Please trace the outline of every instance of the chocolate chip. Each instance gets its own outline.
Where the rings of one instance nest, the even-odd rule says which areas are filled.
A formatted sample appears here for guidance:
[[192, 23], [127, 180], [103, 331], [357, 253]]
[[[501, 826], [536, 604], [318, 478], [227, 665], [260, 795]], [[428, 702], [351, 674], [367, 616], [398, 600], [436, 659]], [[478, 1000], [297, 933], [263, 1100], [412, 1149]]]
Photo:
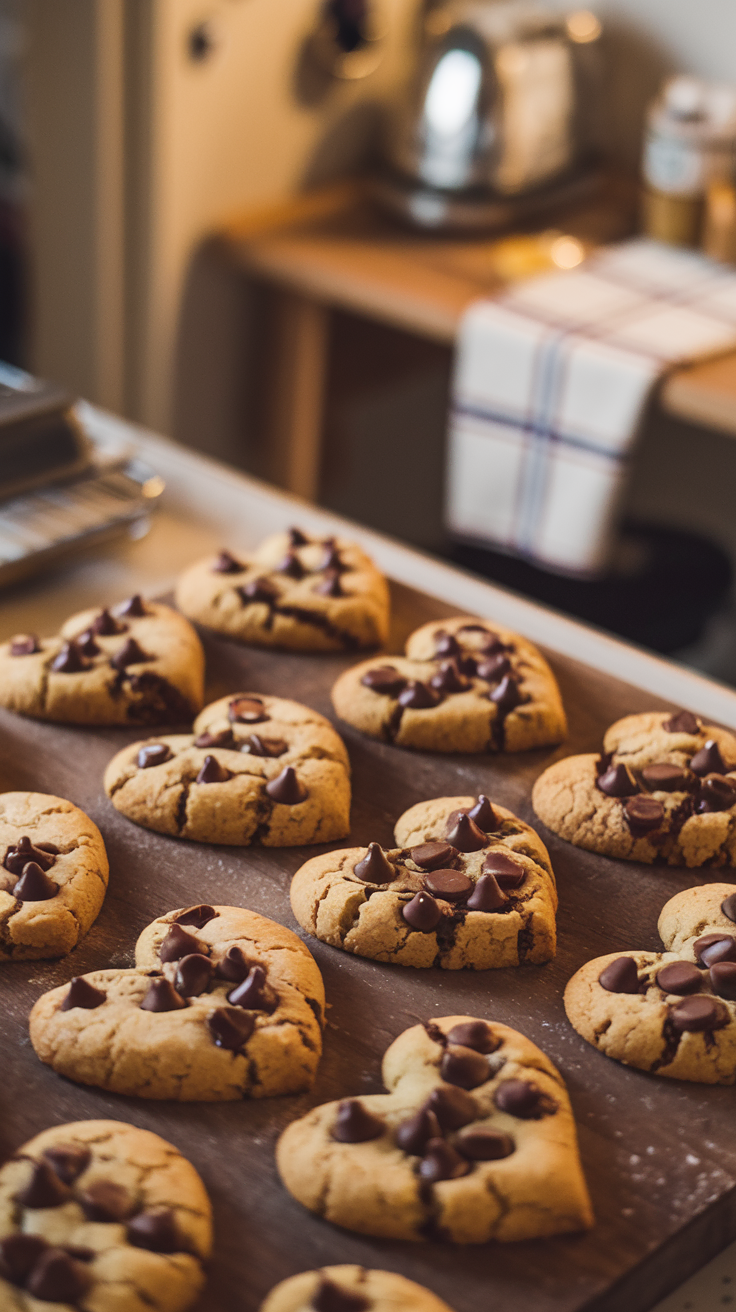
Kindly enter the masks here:
[[91, 630], [88, 630], [77, 637], [76, 642], [79, 650], [83, 656], [90, 659], [100, 654], [101, 650]]
[[485, 833], [490, 833], [497, 829], [499, 822], [491, 803], [486, 795], [480, 794], [475, 803], [467, 813], [471, 820]]
[[255, 1027], [255, 1019], [251, 1013], [236, 1008], [222, 1007], [210, 1012], [207, 1018], [207, 1026], [217, 1047], [232, 1051], [236, 1051], [244, 1045], [252, 1034]]
[[736, 922], [736, 893], [735, 893], [728, 896], [721, 904], [721, 912], [729, 919], [734, 922]]
[[461, 673], [469, 677], [473, 677], [477, 672], [478, 661], [471, 655], [467, 654], [456, 657], [456, 663]]
[[450, 869], [442, 869], [437, 871], [428, 873], [423, 880], [425, 889], [435, 897], [444, 899], [451, 902], [459, 901], [467, 897], [474, 889], [473, 881], [461, 872]]
[[232, 777], [232, 772], [225, 767], [212, 755], [207, 755], [196, 777], [196, 783], [202, 785], [226, 782]]
[[307, 544], [309, 540], [302, 530], [295, 526], [289, 527], [288, 534], [289, 542], [292, 547], [302, 546]]
[[255, 965], [250, 969], [246, 978], [232, 991], [228, 995], [228, 1001], [231, 1005], [250, 1010], [257, 1010], [266, 1012], [270, 1014], [275, 1010], [278, 1004], [278, 996], [268, 983], [265, 969], [259, 965]]
[[103, 609], [95, 618], [92, 622], [90, 628], [93, 633], [103, 636], [110, 636], [122, 633], [127, 630], [127, 626], [118, 622], [110, 613], [107, 609]]
[[145, 769], [160, 765], [172, 758], [172, 752], [168, 745], [164, 744], [151, 744], [141, 748], [138, 752], [136, 759], [137, 766], [141, 769]]
[[690, 769], [700, 778], [712, 773], [723, 775], [726, 769], [717, 741], [711, 738], [692, 758], [690, 762]]
[[709, 774], [701, 782], [697, 809], [699, 813], [718, 812], [728, 810], [736, 804], [736, 781], [719, 774]]
[[457, 850], [448, 843], [440, 842], [429, 842], [411, 848], [409, 854], [412, 861], [423, 870], [432, 870], [447, 866], [450, 861], [455, 859], [458, 854]]
[[299, 780], [294, 767], [287, 766], [277, 777], [266, 784], [265, 791], [274, 801], [280, 804], [292, 806], [304, 801], [308, 795], [307, 787]]
[[702, 975], [694, 965], [684, 962], [673, 962], [666, 965], [657, 972], [656, 977], [657, 985], [667, 993], [681, 995], [691, 994], [700, 990], [702, 982]]
[[689, 778], [688, 772], [678, 766], [663, 762], [646, 766], [642, 771], [642, 778], [647, 787], [654, 791], [663, 791], [670, 792], [687, 790]]
[[84, 976], [73, 978], [60, 1008], [63, 1011], [79, 1008], [90, 1010], [95, 1009], [103, 1004], [106, 999], [106, 993], [96, 988], [87, 981]]
[[501, 909], [509, 904], [509, 898], [502, 890], [495, 876], [487, 873], [479, 878], [472, 893], [467, 902], [467, 906], [470, 910], [489, 913]]
[[76, 643], [72, 642], [65, 642], [59, 652], [51, 663], [50, 669], [55, 672], [69, 674], [82, 672], [88, 667]]
[[[179, 925], [190, 925], [198, 929], [200, 929], [211, 920], [218, 917], [219, 915], [215, 908], [208, 904], [198, 904], [183, 911], [175, 917], [175, 923]], [[200, 953], [202, 949], [199, 946], [196, 950]]]
[[719, 1028], [727, 1022], [728, 1016], [714, 999], [703, 996], [685, 997], [681, 1002], [669, 1009], [669, 1020], [676, 1030], [682, 1032], [702, 1032]]
[[616, 798], [630, 797], [636, 795], [639, 791], [638, 785], [633, 779], [627, 767], [623, 763], [619, 763], [611, 766], [599, 775], [596, 781], [597, 788], [608, 796]]
[[75, 1304], [91, 1285], [91, 1277], [84, 1267], [62, 1250], [57, 1248], [49, 1248], [41, 1256], [27, 1279], [25, 1287], [27, 1292], [37, 1299], [60, 1304]]
[[689, 711], [682, 711], [671, 716], [663, 725], [664, 730], [669, 733], [673, 733], [696, 734], [700, 732], [700, 726], [698, 721]]
[[498, 1109], [520, 1119], [538, 1119], [556, 1110], [557, 1105], [535, 1085], [525, 1080], [511, 1079], [505, 1081], [498, 1086], [494, 1100]]
[[700, 937], [693, 945], [696, 958], [704, 967], [710, 967], [717, 963], [725, 961], [736, 962], [736, 940], [734, 936], [721, 933], [712, 933]]
[[434, 1089], [425, 1103], [425, 1108], [435, 1114], [443, 1131], [448, 1132], [458, 1129], [477, 1119], [479, 1113], [477, 1105], [473, 1097], [458, 1086], [445, 1086]]
[[127, 1231], [128, 1242], [133, 1245], [150, 1251], [169, 1254], [186, 1251], [185, 1246], [179, 1234], [175, 1216], [172, 1210], [164, 1207], [156, 1207], [140, 1213], [128, 1224]]
[[512, 675], [506, 675], [497, 686], [487, 694], [488, 698], [498, 706], [499, 712], [506, 714], [521, 704], [522, 698], [518, 683]]
[[383, 1121], [371, 1113], [357, 1099], [345, 1099], [340, 1102], [336, 1119], [331, 1132], [332, 1138], [338, 1142], [353, 1143], [371, 1141], [383, 1135], [385, 1128]]
[[193, 746], [200, 748], [221, 748], [231, 750], [241, 750], [231, 729], [226, 729], [215, 733], [205, 732], [196, 737]]
[[215, 969], [215, 973], [217, 977], [236, 983], [243, 981], [249, 973], [250, 965], [241, 949], [236, 946], [231, 946], [219, 961]]
[[448, 820], [448, 828], [445, 836], [447, 841], [460, 852], [466, 853], [480, 850], [488, 844], [486, 836], [476, 823], [464, 812], [451, 814]]
[[736, 962], [720, 960], [710, 966], [709, 974], [710, 982], [714, 992], [719, 996], [728, 1000], [736, 1001]]
[[441, 700], [441, 694], [421, 681], [417, 680], [409, 680], [403, 690], [398, 697], [399, 704], [406, 709], [429, 709], [438, 705]]
[[437, 658], [446, 657], [453, 657], [460, 654], [461, 648], [455, 637], [451, 634], [443, 630], [438, 630], [435, 635], [435, 655]]
[[402, 916], [412, 929], [424, 933], [428, 933], [434, 930], [442, 918], [442, 911], [435, 899], [428, 893], [420, 891], [407, 903], [402, 908]]
[[476, 1051], [483, 1054], [491, 1054], [501, 1046], [501, 1041], [496, 1038], [491, 1028], [486, 1022], [478, 1020], [476, 1021], [462, 1022], [451, 1028], [447, 1035], [447, 1043], [459, 1045]]
[[87, 1220], [95, 1222], [120, 1222], [127, 1219], [133, 1209], [133, 1201], [127, 1190], [122, 1186], [111, 1181], [99, 1180], [92, 1183], [77, 1197]]
[[257, 734], [251, 734], [240, 746], [240, 751], [261, 757], [276, 759], [288, 751], [289, 745], [284, 739], [278, 739], [264, 738]]
[[199, 953], [194, 953], [182, 958], [178, 965], [174, 982], [175, 989], [183, 997], [198, 996], [206, 991], [211, 981], [213, 968], [209, 958]]
[[201, 946], [196, 938], [180, 927], [182, 922], [175, 922], [171, 926], [159, 949], [159, 957], [162, 963], [167, 963], [177, 961], [188, 955], [202, 952]]
[[91, 1160], [91, 1152], [87, 1148], [75, 1145], [57, 1145], [44, 1151], [43, 1158], [49, 1163], [56, 1174], [64, 1183], [70, 1185], [85, 1171]]
[[488, 1081], [490, 1074], [488, 1063], [484, 1056], [470, 1047], [449, 1042], [440, 1064], [440, 1072], [445, 1082], [468, 1090], [473, 1089]]
[[19, 902], [38, 902], [50, 900], [58, 894], [59, 888], [55, 881], [48, 876], [37, 862], [29, 862], [24, 867], [20, 878], [13, 888], [13, 895]]
[[11, 640], [10, 649], [11, 656], [18, 657], [34, 654], [42, 650], [38, 640], [37, 636], [33, 634], [27, 634], [25, 635], [17, 635]]
[[144, 663], [156, 659], [142, 650], [136, 639], [131, 637], [127, 639], [121, 649], [111, 657], [110, 664], [120, 672], [130, 666]]
[[228, 711], [228, 718], [231, 723], [242, 723], [251, 724], [265, 722], [270, 718], [265, 709], [263, 702], [257, 697], [242, 696], [230, 701]]
[[339, 571], [347, 568], [343, 561], [333, 538], [324, 540], [325, 553], [318, 568], [320, 570], [328, 570]]
[[484, 860], [482, 869], [484, 874], [493, 875], [500, 889], [516, 889], [524, 882], [527, 872], [525, 867], [501, 849], [495, 849], [488, 853]]
[[440, 670], [430, 678], [430, 687], [443, 694], [453, 694], [465, 691], [470, 687], [470, 680], [460, 673], [456, 662], [451, 659], [442, 663]]
[[498, 682], [506, 675], [510, 674], [512, 669], [511, 662], [507, 655], [500, 653], [478, 663], [477, 668], [477, 676], [488, 682]]
[[369, 844], [366, 855], [353, 867], [354, 874], [363, 882], [381, 885], [389, 883], [396, 879], [398, 873], [396, 868], [388, 859], [380, 844], [373, 842]]
[[229, 574], [243, 572], [246, 567], [242, 564], [227, 550], [222, 550], [211, 568], [211, 572], [225, 574]]
[[270, 605], [274, 603], [279, 595], [278, 590], [268, 579], [260, 578], [253, 580], [241, 587], [235, 589], [245, 605], [258, 603]]
[[661, 802], [649, 796], [639, 795], [627, 801], [624, 805], [624, 813], [630, 832], [634, 838], [640, 838], [659, 828], [664, 818], [664, 808]]
[[116, 608], [116, 614], [122, 616], [133, 618], [140, 618], [149, 614], [145, 606], [142, 598], [140, 594], [135, 594]]
[[323, 580], [316, 584], [313, 590], [316, 594], [323, 595], [329, 597], [339, 597], [345, 595], [342, 587], [340, 573], [338, 569], [333, 568], [326, 571]]
[[299, 558], [294, 551], [290, 550], [282, 560], [275, 568], [275, 572], [283, 574], [295, 580], [301, 580], [304, 576], [306, 571]]
[[458, 1135], [455, 1145], [462, 1156], [472, 1161], [480, 1161], [499, 1160], [507, 1157], [515, 1151], [515, 1145], [513, 1140], [509, 1135], [489, 1129], [477, 1128]]
[[606, 990], [613, 993], [638, 994], [639, 984], [637, 962], [630, 956], [621, 956], [607, 965], [598, 977], [598, 983]]
[[71, 1188], [61, 1179], [48, 1161], [42, 1160], [33, 1165], [32, 1175], [28, 1184], [16, 1197], [16, 1201], [22, 1206], [32, 1210], [58, 1207], [67, 1202], [72, 1196]]
[[27, 863], [31, 861], [35, 862], [45, 871], [52, 867], [59, 848], [52, 844], [34, 844], [28, 835], [20, 836], [17, 843], [8, 847], [3, 864], [13, 874], [20, 875]]
[[328, 1280], [322, 1279], [319, 1287], [311, 1300], [310, 1307], [316, 1312], [365, 1312], [371, 1305], [368, 1300], [361, 1295], [346, 1291]]
[[401, 675], [393, 666], [380, 666], [367, 671], [361, 679], [361, 684], [379, 694], [393, 697], [397, 697], [407, 685], [407, 679]]
[[17, 1232], [6, 1236], [0, 1243], [0, 1275], [11, 1283], [22, 1286], [33, 1268], [47, 1249], [47, 1242], [39, 1236]]
[[396, 1131], [396, 1143], [401, 1150], [410, 1155], [419, 1156], [423, 1154], [427, 1144], [432, 1138], [440, 1138], [442, 1134], [438, 1119], [434, 1113], [426, 1108], [422, 1108], [410, 1118], [401, 1122]]
[[430, 1183], [445, 1180], [458, 1178], [467, 1174], [470, 1168], [466, 1159], [460, 1156], [456, 1150], [442, 1138], [437, 1138], [429, 1141], [424, 1155], [419, 1167], [420, 1178]]
[[168, 979], [153, 979], [150, 984], [147, 993], [139, 1005], [140, 1009], [156, 1013], [163, 1013], [181, 1009], [187, 1006], [185, 999], [181, 997], [172, 984]]

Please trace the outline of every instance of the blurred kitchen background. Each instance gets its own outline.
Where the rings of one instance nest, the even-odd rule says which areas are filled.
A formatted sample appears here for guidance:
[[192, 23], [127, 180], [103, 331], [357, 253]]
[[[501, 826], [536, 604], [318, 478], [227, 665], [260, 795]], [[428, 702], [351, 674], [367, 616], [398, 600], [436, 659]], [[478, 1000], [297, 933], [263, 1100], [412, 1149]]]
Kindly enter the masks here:
[[[400, 177], [400, 109], [423, 58], [452, 26], [452, 4], [399, 0], [0, 0], [0, 357], [121, 415], [362, 522], [736, 684], [736, 612], [732, 582], [736, 560], [736, 368], [678, 375], [655, 394], [637, 443], [619, 516], [623, 529], [607, 569], [594, 579], [571, 576], [447, 529], [444, 515], [447, 423], [457, 325], [467, 303], [527, 274], [572, 267], [598, 242], [629, 236], [642, 222], [640, 181], [645, 114], [667, 78], [682, 74], [725, 86], [736, 82], [736, 3], [726, 0], [597, 0], [568, 19], [565, 40], [578, 48], [580, 163], [540, 205], [506, 203], [506, 211], [471, 230], [459, 211], [444, 234], [431, 186], [414, 194]], [[676, 226], [694, 211], [689, 196], [670, 213], [674, 240], [697, 241]]]

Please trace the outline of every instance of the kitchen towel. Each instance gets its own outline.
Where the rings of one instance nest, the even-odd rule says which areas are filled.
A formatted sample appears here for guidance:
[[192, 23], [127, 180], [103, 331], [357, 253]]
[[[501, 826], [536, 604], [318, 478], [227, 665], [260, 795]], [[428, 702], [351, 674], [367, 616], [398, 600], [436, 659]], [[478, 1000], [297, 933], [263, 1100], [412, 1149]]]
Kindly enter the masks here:
[[451, 533], [461, 538], [517, 553], [546, 568], [591, 577], [606, 567], [617, 510], [642, 416], [655, 382], [674, 365], [736, 348], [736, 274], [699, 254], [640, 239], [600, 249], [575, 270], [544, 275], [518, 285], [497, 299], [474, 302], [465, 314], [460, 328], [450, 422], [446, 518]]

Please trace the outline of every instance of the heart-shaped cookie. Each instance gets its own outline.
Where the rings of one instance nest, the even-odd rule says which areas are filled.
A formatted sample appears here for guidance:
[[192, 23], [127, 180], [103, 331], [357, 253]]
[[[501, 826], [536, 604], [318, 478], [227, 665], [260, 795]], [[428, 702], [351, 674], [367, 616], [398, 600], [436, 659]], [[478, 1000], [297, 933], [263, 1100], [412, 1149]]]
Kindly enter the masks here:
[[592, 1226], [592, 1214], [578, 1155], [574, 1120], [564, 1082], [548, 1058], [523, 1035], [504, 1025], [464, 1016], [449, 1016], [411, 1027], [394, 1041], [383, 1056], [382, 1075], [389, 1094], [367, 1095], [321, 1105], [287, 1127], [277, 1145], [277, 1164], [284, 1185], [301, 1204], [336, 1224], [358, 1232], [396, 1239], [442, 1239], [462, 1243], [520, 1240], [584, 1229]]
[[334, 947], [388, 963], [419, 967], [441, 966], [446, 969], [484, 969], [550, 961], [555, 956], [557, 893], [548, 854], [535, 832], [507, 810], [483, 797], [439, 798], [411, 807], [396, 825], [397, 849], [384, 851], [377, 845], [331, 852], [310, 859], [295, 873], [291, 887], [292, 910], [304, 929]]
[[109, 866], [103, 839], [96, 825], [72, 803], [51, 795], [27, 792], [0, 793], [0, 961], [59, 957], [71, 951], [90, 929], [103, 904], [108, 881]]
[[327, 719], [297, 702], [259, 694], [240, 693], [209, 705], [196, 720], [193, 734], [164, 736], [127, 746], [112, 759], [105, 773], [104, 786], [115, 807], [132, 821], [158, 832], [195, 841], [232, 845], [290, 846], [339, 840], [349, 832], [351, 792], [349, 759], [343, 742]]
[[552, 764], [535, 783], [532, 796], [534, 810], [550, 830], [577, 846], [609, 856], [652, 863], [689, 866], [730, 866], [736, 864], [736, 736], [706, 723], [689, 712], [654, 712], [629, 716], [615, 723], [606, 733], [602, 753], [569, 757]]
[[117, 1121], [93, 1120], [53, 1126], [22, 1146], [0, 1171], [0, 1304], [4, 1312], [29, 1312], [49, 1306], [55, 1312], [81, 1308], [96, 1312], [140, 1312], [143, 1307], [169, 1312], [183, 1312], [193, 1304], [205, 1283], [205, 1265], [212, 1248], [211, 1204], [199, 1175], [175, 1147], [154, 1134]]
[[398, 1274], [351, 1265], [339, 1265], [303, 1272], [284, 1281], [274, 1288], [261, 1306], [260, 1312], [452, 1312], [448, 1305], [426, 1289]]
[[43, 995], [34, 1005], [30, 1019], [31, 1040], [38, 1057], [57, 1072], [77, 1082], [132, 1096], [187, 1101], [222, 1101], [303, 1091], [311, 1086], [320, 1057], [324, 994], [320, 972], [305, 945], [289, 930], [246, 909], [203, 905], [163, 915], [145, 929], [136, 944], [136, 969], [97, 969]]
[[385, 642], [388, 633], [389, 597], [387, 582], [358, 544], [341, 538], [313, 538], [296, 528], [268, 537], [253, 554], [223, 552], [199, 561], [181, 574], [176, 591], [176, 602], [185, 615], [214, 630], [250, 644], [304, 651], [340, 651], [374, 647]]
[[733, 1084], [736, 1080], [736, 895], [732, 884], [716, 883], [687, 889], [666, 902], [657, 925], [664, 947], [662, 952], [638, 951], [611, 954], [589, 961], [569, 980], [565, 993], [566, 1014], [577, 1032], [606, 1056], [657, 1075], [705, 1083]]
[[365, 661], [342, 674], [333, 687], [332, 700], [339, 717], [369, 736], [402, 746], [434, 751], [472, 753], [525, 750], [561, 742], [567, 734], [566, 719], [557, 683], [546, 660], [530, 642], [503, 627], [467, 616], [428, 623], [408, 637], [405, 656]]
[[190, 722], [203, 703], [204, 655], [198, 636], [187, 620], [170, 607], [135, 596], [111, 610], [87, 610], [69, 618], [55, 637], [44, 639], [25, 633], [0, 646], [0, 705], [24, 715], [57, 722], [86, 725], [127, 725]]

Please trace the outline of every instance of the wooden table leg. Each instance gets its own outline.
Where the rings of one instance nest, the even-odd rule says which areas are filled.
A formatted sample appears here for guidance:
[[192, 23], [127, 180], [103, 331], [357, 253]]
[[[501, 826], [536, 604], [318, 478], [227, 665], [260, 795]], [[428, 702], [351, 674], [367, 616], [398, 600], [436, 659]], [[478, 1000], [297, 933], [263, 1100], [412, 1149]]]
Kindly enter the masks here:
[[266, 407], [267, 466], [271, 479], [289, 492], [316, 501], [319, 490], [321, 448], [328, 361], [329, 309], [323, 304], [291, 291], [274, 288], [273, 325], [268, 385], [270, 394]]

